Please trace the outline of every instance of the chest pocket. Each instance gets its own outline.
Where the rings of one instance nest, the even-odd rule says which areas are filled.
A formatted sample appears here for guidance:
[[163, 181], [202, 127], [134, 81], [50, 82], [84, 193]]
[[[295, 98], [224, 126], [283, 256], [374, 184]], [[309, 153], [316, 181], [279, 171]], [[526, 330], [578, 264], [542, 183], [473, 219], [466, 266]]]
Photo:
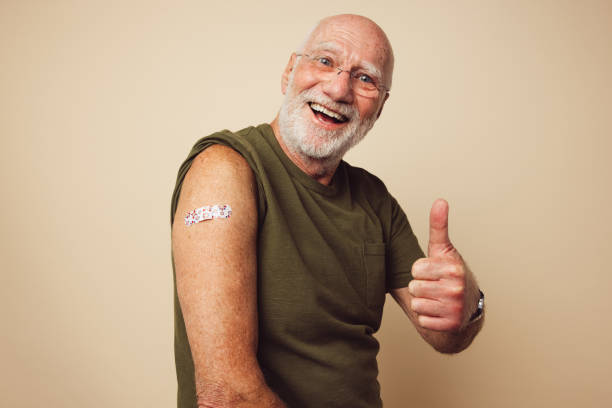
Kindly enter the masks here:
[[366, 296], [367, 306], [371, 308], [376, 309], [382, 306], [385, 300], [386, 282], [385, 259], [385, 243], [372, 243], [364, 242], [363, 253], [364, 266], [366, 273]]

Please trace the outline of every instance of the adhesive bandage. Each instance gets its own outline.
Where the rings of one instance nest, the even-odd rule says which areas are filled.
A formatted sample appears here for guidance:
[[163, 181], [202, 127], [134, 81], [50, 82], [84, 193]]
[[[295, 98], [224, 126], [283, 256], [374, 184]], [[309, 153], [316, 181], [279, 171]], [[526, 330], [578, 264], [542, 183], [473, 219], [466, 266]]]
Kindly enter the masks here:
[[230, 205], [214, 205], [212, 206], [204, 206], [193, 210], [187, 213], [185, 217], [185, 224], [188, 226], [202, 221], [209, 220], [215, 218], [229, 218], [232, 211]]

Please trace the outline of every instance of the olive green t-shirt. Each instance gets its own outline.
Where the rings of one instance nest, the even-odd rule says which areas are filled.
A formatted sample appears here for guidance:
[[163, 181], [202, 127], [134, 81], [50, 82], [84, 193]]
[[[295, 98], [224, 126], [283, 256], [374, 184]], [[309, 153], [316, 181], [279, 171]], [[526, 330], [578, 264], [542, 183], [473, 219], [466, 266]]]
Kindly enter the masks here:
[[[373, 335], [380, 327], [385, 294], [389, 289], [407, 286], [411, 278], [412, 263], [423, 255], [404, 213], [381, 180], [362, 169], [342, 161], [328, 186], [322, 185], [301, 171], [283, 152], [268, 123], [233, 133], [226, 130], [198, 140], [180, 169], [172, 201], [171, 212], [173, 221], [183, 179], [196, 155], [212, 144], [230, 146], [244, 157], [254, 172], [258, 193], [258, 306], [259, 328], [258, 360], [268, 385], [290, 408], [313, 407], [373, 408], [382, 406], [376, 358], [380, 345]], [[175, 355], [178, 383], [178, 404], [179, 408], [196, 407], [194, 368], [175, 285]]]

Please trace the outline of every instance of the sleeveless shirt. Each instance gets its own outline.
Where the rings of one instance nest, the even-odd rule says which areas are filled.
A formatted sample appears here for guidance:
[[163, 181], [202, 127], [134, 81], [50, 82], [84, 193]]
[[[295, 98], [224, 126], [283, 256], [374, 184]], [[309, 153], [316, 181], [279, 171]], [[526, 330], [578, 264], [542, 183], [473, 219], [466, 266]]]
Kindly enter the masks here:
[[[195, 144], [179, 171], [171, 205], [171, 223], [174, 218], [183, 180], [194, 158], [208, 146], [218, 144], [229, 146], [242, 155], [253, 171], [257, 183], [258, 222], [257, 265], [259, 338], [257, 358], [268, 385], [290, 408], [313, 407], [373, 408], [382, 406], [376, 358], [380, 345], [373, 335], [380, 327], [386, 292], [393, 288], [406, 287], [412, 278], [411, 268], [414, 261], [424, 256], [404, 213], [381, 180], [364, 170], [341, 161], [329, 185], [322, 185], [300, 170], [284, 153], [268, 123], [234, 132], [225, 130], [201, 139]], [[175, 355], [178, 385], [178, 407], [196, 407], [194, 367], [176, 289], [176, 277], [174, 273], [175, 337]]]

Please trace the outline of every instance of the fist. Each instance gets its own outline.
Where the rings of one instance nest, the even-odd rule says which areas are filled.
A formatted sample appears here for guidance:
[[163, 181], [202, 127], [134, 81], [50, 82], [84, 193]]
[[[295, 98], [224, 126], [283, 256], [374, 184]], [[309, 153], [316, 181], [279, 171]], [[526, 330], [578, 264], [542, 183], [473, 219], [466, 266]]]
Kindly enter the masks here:
[[413, 264], [412, 271], [413, 278], [408, 287], [411, 297], [410, 308], [414, 313], [420, 326], [427, 329], [438, 331], [453, 332], [460, 331], [468, 323], [471, 316], [477, 307], [479, 294], [474, 278], [459, 253], [454, 247], [450, 241], [448, 233], [448, 204], [445, 200], [439, 199], [434, 202], [430, 214], [430, 233], [428, 249], [428, 257], [419, 259]]

